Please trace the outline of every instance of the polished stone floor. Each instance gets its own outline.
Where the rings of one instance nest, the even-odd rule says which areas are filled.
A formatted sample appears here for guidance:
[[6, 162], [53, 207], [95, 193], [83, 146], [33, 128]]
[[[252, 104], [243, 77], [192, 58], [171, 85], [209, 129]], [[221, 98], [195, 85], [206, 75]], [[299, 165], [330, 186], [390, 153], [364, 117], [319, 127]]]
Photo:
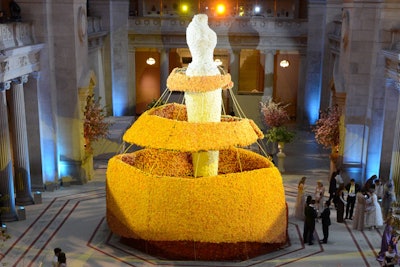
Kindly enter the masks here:
[[[105, 218], [105, 175], [108, 158], [122, 149], [120, 137], [120, 129], [125, 129], [132, 118], [127, 117], [119, 120], [114, 126], [113, 133], [114, 137], [99, 145], [102, 149], [95, 158], [95, 178], [84, 185], [73, 185], [66, 187], [61, 187], [53, 192], [42, 192], [42, 203], [25, 207], [26, 219], [7, 223], [8, 232], [12, 238], [0, 244], [0, 266], [50, 266], [54, 247], [60, 247], [66, 252], [68, 267], [149, 266], [228, 266], [236, 267], [247, 266], [288, 266], [292, 267], [313, 266], [349, 266], [353, 267], [366, 266], [380, 266], [375, 258], [379, 250], [383, 229], [356, 231], [352, 229], [350, 220], [344, 223], [336, 223], [336, 211], [332, 208], [331, 219], [330, 236], [327, 244], [302, 245], [303, 222], [290, 216], [288, 229], [290, 241], [286, 247], [278, 251], [243, 261], [204, 262], [200, 261], [170, 261], [156, 258], [134, 250], [119, 243], [119, 238], [109, 231]], [[285, 146], [286, 155], [283, 176], [287, 201], [291, 215], [294, 205], [298, 181], [301, 176], [307, 176], [306, 191], [312, 193], [319, 178], [328, 186], [329, 168], [328, 152], [316, 144], [310, 131], [302, 129], [297, 131], [296, 141]], [[322, 235], [321, 224], [317, 222], [316, 229], [317, 241]]]

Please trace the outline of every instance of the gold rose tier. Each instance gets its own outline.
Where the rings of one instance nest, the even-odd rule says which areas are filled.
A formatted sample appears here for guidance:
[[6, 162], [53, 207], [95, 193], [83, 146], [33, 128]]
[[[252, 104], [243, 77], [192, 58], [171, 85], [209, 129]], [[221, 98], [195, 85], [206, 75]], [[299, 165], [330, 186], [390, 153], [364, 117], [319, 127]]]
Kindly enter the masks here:
[[[252, 120], [228, 116], [223, 116], [220, 123], [188, 123], [185, 105], [168, 104], [147, 111], [128, 129], [123, 138], [126, 142], [134, 143], [145, 148], [135, 152], [117, 155], [109, 161], [107, 172], [107, 222], [112, 232], [120, 236], [124, 242], [150, 254], [174, 259], [211, 260], [245, 259], [278, 249], [287, 242], [287, 209], [281, 175], [269, 159], [239, 146], [247, 146], [262, 138], [262, 133]], [[193, 178], [192, 151], [219, 150], [218, 175], [209, 177]]]

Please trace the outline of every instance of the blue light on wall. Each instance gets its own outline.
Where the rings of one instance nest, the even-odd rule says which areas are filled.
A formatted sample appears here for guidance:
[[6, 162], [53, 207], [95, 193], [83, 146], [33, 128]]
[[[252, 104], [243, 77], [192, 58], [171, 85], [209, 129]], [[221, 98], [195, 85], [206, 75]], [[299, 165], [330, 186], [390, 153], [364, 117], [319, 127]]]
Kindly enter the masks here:
[[56, 178], [57, 172], [57, 168], [58, 164], [55, 159], [54, 142], [53, 140], [43, 140], [42, 143], [42, 165], [43, 181], [44, 183], [49, 182], [54, 182]]
[[304, 99], [304, 106], [305, 118], [310, 125], [314, 125], [318, 119], [319, 118], [320, 104], [320, 98], [321, 94], [320, 90], [319, 83], [318, 81], [310, 81], [309, 79], [308, 83], [313, 83], [306, 87]]
[[120, 84], [119, 86], [117, 82], [113, 85], [112, 95], [113, 115], [116, 116], [125, 116], [130, 115], [132, 114], [128, 114], [129, 112], [129, 98], [127, 90], [125, 88], [127, 87]]

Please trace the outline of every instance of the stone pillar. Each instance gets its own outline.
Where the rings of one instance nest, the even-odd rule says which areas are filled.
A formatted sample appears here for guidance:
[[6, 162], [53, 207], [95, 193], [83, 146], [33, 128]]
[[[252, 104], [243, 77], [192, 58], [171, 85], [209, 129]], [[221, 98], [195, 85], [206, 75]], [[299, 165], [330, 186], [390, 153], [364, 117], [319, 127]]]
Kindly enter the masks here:
[[166, 82], [167, 79], [169, 74], [169, 48], [164, 48], [166, 49], [160, 49], [160, 75], [161, 75], [160, 79], [161, 91], [160, 90], [161, 96], [167, 87]]
[[311, 125], [315, 123], [319, 116], [321, 91], [322, 64], [323, 62], [322, 53], [323, 44], [325, 40], [325, 34], [324, 30], [325, 26], [325, 21], [326, 3], [322, 0], [309, 0], [308, 3], [308, 23], [309, 26], [307, 42], [307, 65], [306, 82], [304, 94], [304, 101], [302, 106], [304, 106], [304, 113], [303, 122]]
[[274, 69], [274, 59], [275, 51], [273, 50], [267, 50], [263, 51], [265, 59], [264, 60], [264, 89], [262, 101], [266, 101], [267, 97], [272, 97], [273, 95]]
[[29, 161], [28, 142], [25, 111], [24, 91], [23, 84], [27, 82], [28, 76], [24, 74], [24, 76], [14, 79], [11, 84], [11, 90], [7, 91], [7, 96], [9, 100], [11, 138], [13, 150], [14, 169], [16, 196], [16, 204], [21, 205], [27, 205], [34, 204], [31, 192], [30, 166]]
[[0, 205], [0, 207], [9, 209], [6, 211], [1, 211], [1, 217], [2, 221], [12, 221], [17, 220], [17, 213], [15, 207], [14, 195], [14, 191], [13, 164], [11, 156], [10, 139], [9, 133], [8, 116], [7, 103], [6, 98], [6, 94], [5, 90], [10, 89], [10, 82], [6, 82], [4, 83], [0, 83], [0, 151], [0, 192], [3, 198], [5, 198]]
[[[129, 46], [129, 50], [128, 57], [129, 58], [128, 63], [129, 70], [128, 75], [129, 78], [128, 83], [128, 89], [131, 93], [132, 91], [132, 99], [133, 103], [134, 111], [136, 110], [136, 68], [135, 64], [136, 60], [136, 54], [135, 56], [136, 51], [134, 46], [130, 44]], [[132, 114], [135, 115], [136, 111]]]
[[42, 191], [44, 189], [43, 174], [43, 169], [49, 167], [49, 160], [44, 164], [41, 141], [41, 137], [43, 133], [41, 133], [40, 128], [41, 121], [40, 116], [40, 108], [43, 108], [43, 105], [39, 105], [39, 72], [35, 72], [30, 74], [30, 76], [26, 84], [24, 84], [25, 111], [26, 119], [26, 124], [28, 135], [28, 143], [29, 159], [31, 182], [31, 188], [33, 192], [38, 190]]
[[[235, 95], [236, 94], [237, 94], [239, 86], [239, 73], [240, 65], [239, 67], [240, 61], [240, 49], [233, 49], [230, 54], [230, 65], [229, 67], [232, 81], [234, 85], [235, 86], [231, 89]], [[232, 104], [228, 105], [232, 107], [231, 109], [234, 111], [236, 116], [240, 116], [239, 112], [236, 110], [236, 106], [233, 102]]]
[[397, 110], [397, 114], [396, 118], [394, 136], [398, 137], [394, 139], [392, 154], [392, 158], [390, 168], [390, 178], [394, 180], [395, 186], [396, 196], [399, 197], [400, 195], [400, 137], [399, 139], [400, 133], [400, 101], [398, 101]]

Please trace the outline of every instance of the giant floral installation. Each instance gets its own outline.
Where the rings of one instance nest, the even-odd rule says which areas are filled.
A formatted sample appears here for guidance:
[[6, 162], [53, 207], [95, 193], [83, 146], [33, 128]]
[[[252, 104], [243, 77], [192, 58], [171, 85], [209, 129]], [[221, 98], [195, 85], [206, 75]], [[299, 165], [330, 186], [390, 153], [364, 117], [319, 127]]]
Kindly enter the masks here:
[[[229, 90], [232, 85], [230, 77], [216, 69], [209, 72], [209, 68], [213, 63], [202, 58], [203, 51], [193, 51], [193, 44], [202, 43], [206, 50], [215, 46], [213, 33], [206, 23], [207, 15], [195, 15], [187, 30], [188, 39], [207, 36], [204, 41], [212, 41], [209, 45], [196, 41], [188, 42], [192, 54], [197, 55], [187, 69], [171, 73], [173, 78], [168, 80], [169, 92], [178, 88], [185, 93], [185, 104], [169, 103], [149, 109], [124, 133], [123, 140], [141, 147], [138, 151], [116, 155], [108, 162], [106, 187], [107, 197], [107, 223], [112, 232], [120, 236], [123, 242], [152, 255], [179, 260], [244, 260], [279, 248], [286, 244], [288, 220], [287, 209], [281, 173], [268, 158], [244, 148], [264, 137], [263, 133], [251, 119], [221, 115], [221, 89]], [[194, 23], [201, 34], [189, 32]], [[177, 72], [182, 79], [175, 79]], [[184, 86], [178, 85], [181, 80]]]

